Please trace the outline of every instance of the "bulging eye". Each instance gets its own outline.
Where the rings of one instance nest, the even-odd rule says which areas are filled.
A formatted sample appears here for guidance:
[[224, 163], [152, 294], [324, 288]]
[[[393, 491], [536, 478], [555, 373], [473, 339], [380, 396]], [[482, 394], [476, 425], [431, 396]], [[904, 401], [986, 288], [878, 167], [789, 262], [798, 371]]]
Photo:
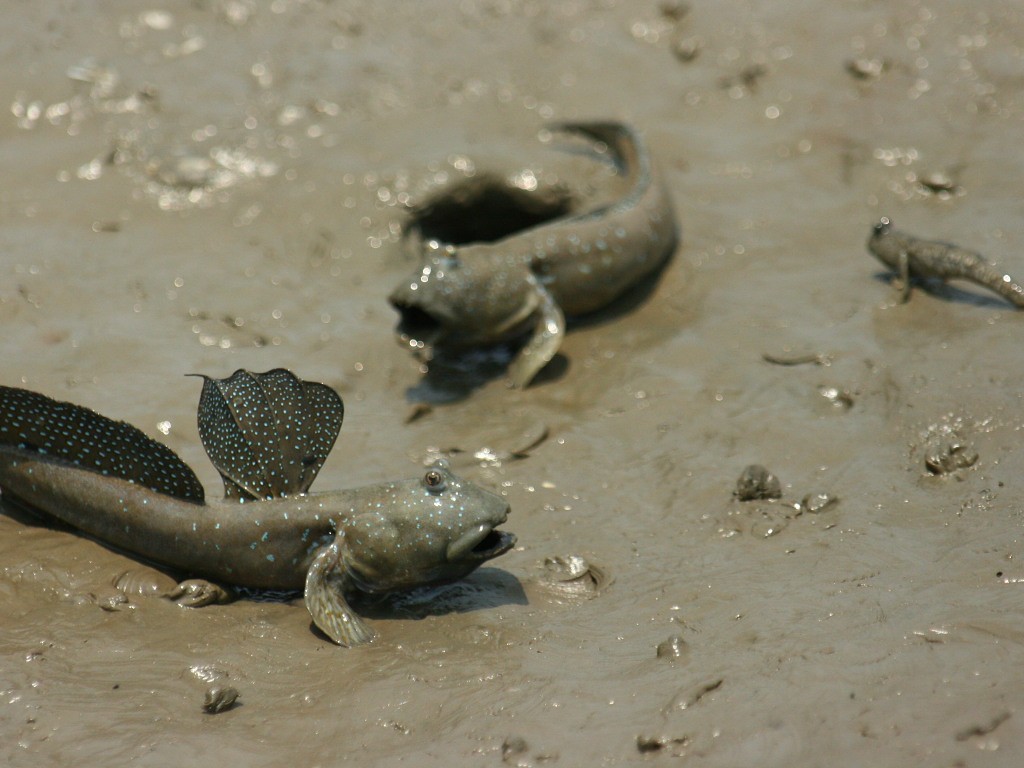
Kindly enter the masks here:
[[424, 476], [424, 482], [428, 489], [435, 492], [444, 491], [445, 483], [443, 475], [438, 470], [432, 469], [426, 472]]

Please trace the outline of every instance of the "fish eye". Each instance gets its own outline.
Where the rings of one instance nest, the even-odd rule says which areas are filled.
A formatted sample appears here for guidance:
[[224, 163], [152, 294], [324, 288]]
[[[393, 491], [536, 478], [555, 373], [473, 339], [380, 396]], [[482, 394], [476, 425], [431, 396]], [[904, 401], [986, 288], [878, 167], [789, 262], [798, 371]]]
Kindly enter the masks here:
[[874, 233], [877, 235], [883, 235], [887, 233], [891, 226], [891, 221], [886, 217], [882, 217], [878, 223], [874, 225]]
[[437, 469], [431, 469], [426, 472], [424, 476], [424, 482], [428, 489], [434, 492], [444, 491], [445, 483], [443, 475]]

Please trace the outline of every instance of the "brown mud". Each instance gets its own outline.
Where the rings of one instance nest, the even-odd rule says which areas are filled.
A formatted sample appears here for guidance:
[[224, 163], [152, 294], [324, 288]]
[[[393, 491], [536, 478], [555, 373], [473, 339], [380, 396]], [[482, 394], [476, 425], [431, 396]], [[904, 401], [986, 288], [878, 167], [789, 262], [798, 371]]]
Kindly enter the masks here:
[[[519, 546], [462, 583], [366, 609], [380, 640], [366, 649], [340, 650], [312, 631], [301, 601], [241, 601], [192, 611], [158, 598], [119, 598], [111, 583], [138, 564], [95, 543], [6, 510], [0, 522], [0, 762], [9, 765], [409, 765], [707, 765], [1018, 765], [1024, 742], [1024, 570], [1019, 563], [1024, 499], [1022, 314], [969, 286], [918, 290], [901, 306], [864, 243], [880, 215], [923, 237], [953, 241], [1024, 275], [1024, 219], [1021, 215], [1024, 12], [1008, 0], [823, 3], [562, 1], [352, 2], [217, 0], [172, 5], [43, 1], [6, 8], [0, 100], [10, 107], [0, 126], [5, 183], [0, 191], [0, 378], [135, 424], [183, 455], [213, 494], [220, 490], [195, 428], [198, 382], [182, 374], [285, 367], [339, 389], [346, 401], [346, 426], [315, 487], [326, 490], [414, 475], [424, 458], [451, 450], [461, 473], [508, 496]], [[535, 140], [545, 120], [619, 118], [640, 127], [673, 195], [684, 236], [674, 259], [642, 302], [568, 333], [556, 371], [521, 393], [492, 378], [456, 404], [414, 405], [421, 364], [395, 342], [387, 293], [411, 266], [398, 241], [407, 206], [468, 167], [521, 167], [547, 181], [573, 174], [608, 175]], [[752, 463], [780, 478], [782, 499], [736, 500], [735, 479]]]

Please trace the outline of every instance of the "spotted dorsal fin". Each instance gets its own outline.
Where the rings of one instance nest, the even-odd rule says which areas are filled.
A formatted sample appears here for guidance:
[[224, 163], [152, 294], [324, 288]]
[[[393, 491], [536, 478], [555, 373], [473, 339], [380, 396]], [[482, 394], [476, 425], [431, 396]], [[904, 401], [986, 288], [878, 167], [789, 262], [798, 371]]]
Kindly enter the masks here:
[[284, 368], [257, 374], [240, 368], [227, 379], [205, 378], [198, 411], [199, 434], [211, 461], [223, 477], [226, 497], [266, 499], [304, 493], [308, 490], [333, 446], [342, 425], [344, 409], [340, 396], [327, 385], [300, 380]]
[[129, 481], [163, 494], [198, 503], [205, 499], [202, 485], [190, 467], [170, 449], [129, 424], [112, 420], [82, 406], [55, 400], [41, 394], [22, 389], [0, 386], [0, 444], [23, 451], [40, 459], [73, 465], [83, 469]]

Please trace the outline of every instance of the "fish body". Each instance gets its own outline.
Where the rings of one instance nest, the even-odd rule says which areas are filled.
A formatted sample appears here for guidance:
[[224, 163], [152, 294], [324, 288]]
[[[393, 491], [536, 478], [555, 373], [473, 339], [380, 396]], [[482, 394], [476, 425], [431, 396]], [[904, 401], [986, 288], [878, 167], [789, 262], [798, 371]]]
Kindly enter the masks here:
[[604, 307], [663, 264], [674, 248], [678, 230], [668, 192], [653, 168], [645, 145], [631, 127], [615, 122], [552, 124], [551, 130], [578, 133], [605, 145], [630, 181], [630, 190], [616, 202], [533, 226], [493, 242], [455, 245], [426, 241], [421, 266], [392, 292], [389, 300], [402, 316], [398, 331], [404, 342], [456, 346], [486, 345], [525, 333], [530, 338], [509, 369], [512, 384], [525, 387], [557, 351], [565, 332], [565, 316], [585, 315]]
[[[226, 583], [259, 588], [305, 589], [307, 605], [317, 625], [339, 644], [355, 645], [372, 639], [373, 634], [351, 610], [345, 597], [353, 592], [383, 593], [460, 579], [484, 562], [509, 550], [516, 537], [497, 530], [510, 513], [507, 501], [454, 475], [442, 461], [427, 469], [421, 478], [325, 493], [306, 492], [337, 433], [319, 434], [308, 420], [317, 421], [315, 412], [337, 395], [279, 369], [262, 375], [239, 371], [227, 380], [206, 379], [200, 410], [201, 436], [230, 490], [224, 499], [207, 501], [195, 475], [174, 453], [129, 425], [113, 421], [81, 407], [16, 388], [0, 387], [0, 486], [4, 499], [40, 510], [105, 543], [163, 565]], [[252, 462], [251, 441], [266, 447], [283, 434], [288, 447], [303, 442], [288, 432], [296, 424], [315, 437], [288, 471], [273, 470], [273, 486], [262, 485], [267, 465]], [[302, 394], [300, 407], [285, 407], [272, 387], [285, 385]], [[257, 499], [244, 488], [263, 488], [268, 495]], [[279, 487], [290, 482], [296, 491], [281, 496]], [[218, 425], [218, 413], [231, 412], [229, 419]], [[283, 451], [269, 451], [271, 460], [287, 455]], [[271, 395], [260, 400], [259, 393], [270, 388]], [[340, 429], [340, 397], [335, 422]]]
[[1019, 308], [1024, 308], [1024, 286], [980, 254], [946, 242], [925, 240], [894, 229], [890, 220], [884, 216], [873, 228], [867, 244], [869, 251], [885, 265], [897, 273], [901, 302], [905, 302], [909, 297], [912, 278], [937, 279], [944, 282], [953, 279], [963, 279], [994, 292]]

